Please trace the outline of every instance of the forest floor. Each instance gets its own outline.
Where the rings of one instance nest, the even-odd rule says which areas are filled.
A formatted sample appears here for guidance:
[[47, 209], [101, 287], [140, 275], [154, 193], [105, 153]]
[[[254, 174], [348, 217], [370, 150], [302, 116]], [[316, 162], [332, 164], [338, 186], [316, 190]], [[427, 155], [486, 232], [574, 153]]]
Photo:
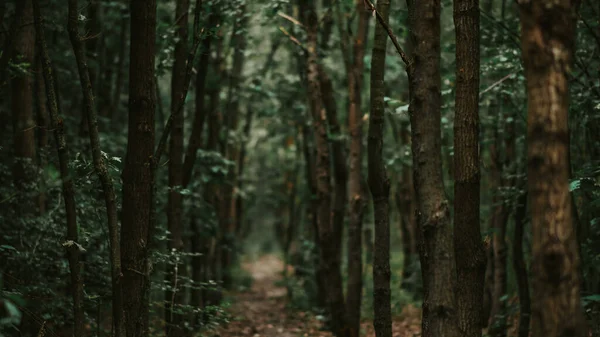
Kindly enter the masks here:
[[[301, 336], [312, 337], [333, 336], [329, 333], [321, 330], [322, 324], [313, 313], [295, 311], [288, 306], [287, 292], [281, 281], [284, 264], [280, 258], [274, 255], [265, 255], [255, 260], [242, 263], [242, 268], [252, 276], [253, 280], [251, 288], [247, 290], [228, 294], [233, 301], [228, 311], [231, 316], [231, 321], [216, 332], [215, 336], [224, 337], [248, 336], [257, 337], [297, 337]], [[402, 314], [394, 319], [393, 326], [393, 337], [407, 337], [420, 336], [420, 311], [413, 307], [406, 307]], [[362, 324], [363, 336], [375, 336], [371, 320], [365, 320]]]

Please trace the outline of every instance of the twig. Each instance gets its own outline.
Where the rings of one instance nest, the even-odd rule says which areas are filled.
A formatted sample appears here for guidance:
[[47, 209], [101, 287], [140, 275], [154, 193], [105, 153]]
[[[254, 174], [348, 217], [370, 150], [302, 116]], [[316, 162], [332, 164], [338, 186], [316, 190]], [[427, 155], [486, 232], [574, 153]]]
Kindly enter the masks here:
[[370, 10], [387, 32], [395, 47], [400, 56], [405, 64], [407, 68], [410, 67], [411, 63], [407, 56], [401, 47], [396, 37], [388, 24], [385, 20], [376, 9], [374, 5], [372, 4], [370, 0], [364, 0], [365, 6]]
[[288, 32], [284, 27], [280, 26], [279, 29], [282, 33], [288, 37], [291, 41], [300, 47], [303, 51], [307, 51], [307, 48], [295, 37]]
[[286, 14], [282, 12], [278, 12], [277, 15], [291, 22], [296, 25], [301, 27], [301, 28], [305, 29], [305, 26], [299, 21], [291, 16]]
[[517, 74], [515, 73], [511, 73], [502, 78], [491, 85], [487, 88], [480, 92], [479, 96], [481, 97], [482, 96], [489, 91], [495, 87], [499, 85], [503, 82], [509, 79], [513, 76]]

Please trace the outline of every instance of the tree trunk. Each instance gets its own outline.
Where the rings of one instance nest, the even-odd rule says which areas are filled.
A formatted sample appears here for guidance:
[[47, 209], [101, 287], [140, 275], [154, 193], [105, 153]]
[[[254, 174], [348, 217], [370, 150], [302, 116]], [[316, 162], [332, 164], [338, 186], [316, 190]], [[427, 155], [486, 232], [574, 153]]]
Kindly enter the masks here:
[[366, 202], [362, 187], [363, 177], [362, 169], [363, 135], [362, 91], [364, 80], [364, 67], [365, 45], [368, 39], [368, 20], [371, 14], [365, 9], [363, 0], [355, 0], [355, 11], [359, 18], [357, 33], [354, 39], [353, 52], [353, 60], [351, 68], [347, 71], [349, 100], [348, 125], [350, 136], [349, 171], [348, 191], [349, 195], [348, 256], [348, 277], [346, 306], [350, 336], [355, 337], [360, 335], [360, 325], [362, 290], [363, 281], [362, 276], [362, 225]]
[[[35, 75], [35, 92], [37, 107], [37, 124], [38, 166], [44, 171], [48, 163], [48, 150], [47, 152], [48, 144], [49, 118], [47, 106], [46, 89], [45, 87], [43, 70], [41, 58], [37, 56]], [[38, 204], [39, 214], [45, 214], [47, 209], [48, 203], [46, 192], [46, 178], [43, 173], [40, 178], [40, 192], [38, 200]]]
[[184, 124], [184, 113], [177, 113], [179, 102], [186, 88], [186, 65], [188, 37], [188, 13], [190, 4], [190, 0], [177, 0], [174, 21], [177, 28], [176, 33], [177, 42], [175, 44], [171, 83], [171, 112], [173, 119], [169, 145], [169, 167], [168, 182], [170, 190], [168, 196], [167, 219], [169, 235], [168, 242], [168, 254], [174, 254], [174, 260], [169, 261], [165, 278], [165, 284], [167, 284], [167, 291], [165, 291], [165, 328], [167, 337], [178, 337], [183, 336], [182, 315], [177, 313], [179, 309], [173, 309], [183, 304], [186, 289], [180, 287], [181, 280], [185, 275], [185, 263], [180, 263], [180, 254], [185, 248], [183, 238], [183, 197], [179, 189], [184, 188], [182, 172], [183, 166], [184, 136], [183, 130]]
[[21, 27], [17, 30], [13, 49], [14, 55], [12, 56], [13, 62], [19, 64], [24, 63], [29, 66], [29, 73], [17, 75], [11, 81], [12, 96], [11, 103], [12, 119], [13, 123], [14, 159], [12, 170], [14, 187], [19, 192], [15, 210], [19, 216], [27, 217], [35, 213], [35, 207], [38, 203], [34, 194], [36, 187], [38, 175], [36, 161], [36, 143], [35, 136], [36, 126], [33, 103], [33, 87], [34, 57], [36, 37], [34, 26], [30, 24], [33, 20], [32, 0], [22, 0], [17, 3], [16, 11], [21, 13], [19, 23]]
[[118, 61], [116, 67], [116, 72], [114, 90], [108, 117], [112, 120], [117, 116], [120, 109], [121, 97], [122, 93], [121, 91], [125, 77], [125, 71], [124, 71], [126, 59], [127, 41], [127, 36], [129, 25], [129, 16], [127, 11], [127, 7], [124, 3], [121, 14], [120, 31], [119, 39], [121, 43], [119, 48], [118, 57]]
[[87, 62], [84, 44], [79, 32], [78, 21], [79, 16], [77, 0], [69, 0], [68, 32], [76, 60], [84, 102], [84, 110], [88, 126], [94, 167], [103, 189], [107, 214], [109, 233], [112, 290], [113, 320], [116, 336], [124, 336], [123, 325], [123, 302], [121, 284], [121, 261], [118, 231], [118, 216], [115, 189], [101, 150], [98, 129], [97, 114], [94, 99], [94, 93]]
[[[500, 159], [501, 137], [499, 130], [494, 130], [493, 142], [490, 147], [490, 176], [491, 188], [493, 192], [492, 205], [492, 214], [490, 220], [490, 227], [493, 231], [492, 236], [492, 252], [493, 266], [492, 273], [493, 277], [491, 298], [489, 331], [492, 336], [498, 337], [505, 336], [507, 331], [506, 310], [506, 300], [505, 295], [507, 291], [507, 278], [506, 274], [507, 262], [506, 229], [508, 218], [509, 209], [504, 203], [501, 193], [501, 189], [504, 184], [504, 180], [502, 176], [504, 166], [503, 161]], [[498, 125], [503, 122], [498, 118], [495, 120]]]
[[532, 335], [549, 337], [568, 336], [584, 336], [586, 328], [581, 306], [579, 272], [580, 264], [575, 231], [573, 226], [569, 185], [569, 138], [568, 119], [569, 99], [568, 80], [574, 52], [576, 7], [577, 1], [566, 0], [558, 1], [520, 1], [523, 58], [527, 83], [528, 101], [528, 188], [533, 238], [532, 257], [532, 270], [534, 295], [532, 305]]
[[[382, 25], [376, 25], [375, 29], [372, 56], [370, 87], [371, 95], [371, 114], [369, 119], [368, 142], [368, 182], [373, 202], [375, 230], [374, 240], [373, 272], [374, 326], [377, 337], [392, 337], [391, 301], [390, 280], [391, 274], [389, 261], [390, 257], [389, 198], [390, 182], [386, 172], [383, 157], [383, 142], [385, 117], [385, 85], [384, 81], [387, 38], [386, 31]], [[389, 20], [390, 0], [377, 0], [377, 10], [386, 22]]]
[[148, 245], [151, 238], [150, 227], [154, 204], [152, 203], [154, 186], [153, 172], [154, 160], [155, 115], [156, 99], [154, 90], [155, 80], [154, 74], [155, 62], [156, 19], [156, 0], [130, 0], [130, 32], [129, 113], [127, 152], [122, 175], [123, 183], [123, 194], [121, 242], [123, 281], [124, 305], [126, 337], [142, 337], [148, 335], [148, 290], [149, 276]]
[[515, 215], [514, 217], [515, 223], [515, 227], [513, 245], [513, 264], [517, 281], [517, 285], [519, 298], [519, 310], [518, 337], [528, 337], [531, 311], [530, 305], [531, 301], [530, 297], [528, 276], [523, 249], [523, 243], [524, 229], [527, 222], [526, 215], [527, 193], [522, 193], [517, 199]]
[[[246, 12], [246, 6], [242, 4], [236, 10], [238, 19], [232, 32], [232, 45], [234, 49], [231, 72], [229, 78], [229, 82], [228, 95], [226, 107], [227, 115], [227, 130], [225, 136], [224, 147], [228, 159], [235, 163], [238, 163], [239, 151], [239, 146], [237, 141], [229, 141], [229, 133], [233, 132], [237, 132], [239, 115], [240, 97], [241, 96], [240, 89], [244, 79], [243, 74], [247, 42], [246, 38], [248, 26], [248, 15]], [[234, 188], [237, 184], [237, 168], [229, 170], [228, 177], [229, 186], [225, 186], [223, 202], [224, 237], [223, 256], [224, 262], [222, 266], [223, 274], [223, 284], [226, 289], [232, 286], [231, 266], [235, 257], [234, 254], [236, 249], [235, 236], [236, 214]]]
[[336, 262], [336, 247], [330, 243], [335, 241], [335, 231], [331, 217], [330, 155], [327, 132], [327, 120], [322, 101], [321, 87], [319, 81], [319, 71], [317, 45], [317, 36], [319, 21], [315, 7], [315, 1], [307, 1], [306, 7], [307, 45], [308, 50], [307, 69], [308, 90], [310, 111], [313, 117], [315, 141], [317, 151], [316, 162], [316, 190], [318, 203], [316, 216], [319, 236], [319, 246], [325, 289], [328, 307], [332, 320], [332, 330], [335, 336], [344, 336], [345, 318], [341, 277], [339, 266]]
[[[334, 180], [334, 185], [333, 206], [331, 212], [331, 220], [334, 233], [332, 239], [329, 243], [335, 250], [335, 264], [331, 266], [339, 271], [341, 267], [341, 245], [347, 197], [347, 189], [348, 171], [346, 165], [346, 158], [344, 142], [340, 135], [341, 131], [340, 124], [337, 117], [337, 110], [332, 81], [328, 76], [322, 66], [319, 66], [319, 77], [322, 97], [327, 116], [327, 121], [329, 125], [329, 132], [332, 138], [331, 143], [332, 161]], [[334, 299], [334, 303], [344, 303], [343, 295], [340, 291], [341, 298]]]
[[424, 337], [459, 336], [457, 324], [454, 292], [456, 276], [450, 212], [443, 181], [441, 145], [441, 121], [440, 32], [440, 0], [411, 0], [409, 6], [410, 37], [414, 46], [412, 62], [407, 70], [409, 79], [410, 97], [409, 111], [411, 122], [414, 180], [417, 204], [417, 221], [419, 229], [419, 246], [424, 292], [422, 327]]
[[466, 337], [479, 337], [482, 331], [481, 317], [486, 256], [481, 239], [480, 222], [480, 169], [479, 146], [479, 43], [480, 39], [479, 14], [479, 0], [454, 0], [454, 21], [456, 29], [456, 93], [454, 135], [454, 246], [457, 272], [456, 303], [460, 335]]
[[85, 316], [83, 306], [84, 295], [82, 273], [83, 263], [80, 257], [82, 248], [78, 241], [78, 230], [74, 186], [69, 166], [69, 151], [67, 146], [63, 120], [60, 116], [56, 98], [51, 61], [49, 57], [45, 40], [41, 14], [39, 0], [26, 0], [26, 6], [32, 6], [28, 11], [33, 14], [29, 18], [35, 20], [35, 32], [37, 36], [37, 44], [41, 59], [46, 92], [52, 128], [54, 132], [56, 146], [58, 154], [60, 175], [62, 182], [62, 192], [65, 206], [67, 229], [67, 241], [62, 245], [66, 247], [68, 257], [71, 280], [70, 288], [73, 301], [74, 328], [73, 332], [74, 336], [84, 336]]

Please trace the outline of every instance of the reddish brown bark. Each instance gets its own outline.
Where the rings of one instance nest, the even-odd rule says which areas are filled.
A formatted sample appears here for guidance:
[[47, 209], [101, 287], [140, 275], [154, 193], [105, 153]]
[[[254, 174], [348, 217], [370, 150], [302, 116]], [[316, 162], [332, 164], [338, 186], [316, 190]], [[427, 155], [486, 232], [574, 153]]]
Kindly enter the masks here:
[[586, 332], [580, 297], [580, 262], [572, 215], [572, 204], [569, 189], [569, 133], [568, 122], [569, 100], [569, 76], [575, 51], [576, 11], [579, 2], [575, 0], [564, 0], [556, 1], [520, 1], [521, 27], [521, 38], [528, 97], [527, 137], [528, 143], [528, 188], [533, 238], [532, 251], [532, 287], [533, 291], [531, 332], [533, 336], [557, 337], [562, 336], [585, 336]]

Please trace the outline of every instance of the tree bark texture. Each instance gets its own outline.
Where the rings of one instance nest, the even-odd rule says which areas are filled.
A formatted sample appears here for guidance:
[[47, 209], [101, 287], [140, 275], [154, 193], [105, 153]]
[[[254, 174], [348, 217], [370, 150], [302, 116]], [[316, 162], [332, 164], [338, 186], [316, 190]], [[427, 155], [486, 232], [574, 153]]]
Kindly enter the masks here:
[[348, 267], [348, 279], [346, 295], [346, 305], [348, 324], [350, 331], [350, 336], [357, 337], [360, 333], [360, 323], [363, 280], [362, 276], [362, 225], [366, 204], [364, 192], [362, 186], [364, 179], [362, 170], [363, 146], [363, 132], [362, 91], [364, 80], [364, 64], [365, 48], [368, 38], [368, 20], [371, 14], [365, 9], [363, 0], [355, 0], [355, 10], [358, 17], [358, 26], [352, 50], [353, 56], [351, 68], [347, 71], [349, 103], [348, 116], [348, 127], [350, 135], [349, 170], [348, 182], [349, 212], [347, 261]]
[[459, 336], [457, 322], [454, 291], [456, 279], [454, 252], [451, 223], [448, 201], [444, 189], [441, 147], [441, 88], [440, 65], [440, 0], [410, 0], [409, 5], [410, 38], [413, 49], [412, 60], [407, 70], [409, 79], [410, 97], [409, 111], [411, 122], [411, 128], [414, 181], [417, 204], [417, 219], [419, 235], [419, 246], [424, 292], [422, 319], [423, 337]]
[[[391, 275], [389, 258], [390, 242], [389, 213], [389, 198], [390, 182], [385, 167], [383, 157], [383, 145], [385, 117], [385, 85], [384, 81], [387, 38], [387, 33], [382, 25], [376, 25], [375, 29], [372, 56], [370, 87], [371, 95], [371, 112], [369, 120], [368, 139], [368, 182], [373, 201], [374, 223], [374, 243], [373, 270], [374, 326], [377, 337], [392, 337], [391, 300], [390, 279]], [[385, 21], [389, 20], [390, 0], [377, 0], [377, 10]]]
[[185, 263], [179, 264], [178, 254], [185, 250], [183, 238], [184, 227], [183, 222], [183, 195], [179, 192], [183, 185], [183, 166], [184, 134], [183, 130], [184, 122], [184, 113], [177, 113], [179, 102], [185, 94], [186, 86], [185, 82], [187, 66], [188, 23], [190, 0], [177, 0], [174, 19], [176, 28], [176, 37], [177, 41], [175, 45], [171, 82], [171, 113], [174, 117], [169, 142], [169, 166], [168, 182], [170, 190], [168, 195], [167, 220], [169, 234], [167, 246], [169, 254], [173, 254], [174, 260], [168, 261], [165, 279], [167, 286], [165, 293], [165, 328], [167, 337], [180, 337], [184, 335], [182, 324], [182, 316], [175, 307], [183, 304], [185, 294], [184, 289], [180, 289], [181, 278], [185, 276]]
[[456, 84], [454, 138], [454, 245], [457, 277], [456, 288], [456, 305], [460, 335], [466, 337], [481, 337], [482, 328], [481, 323], [484, 277], [486, 265], [486, 257], [481, 237], [480, 224], [480, 168], [479, 145], [479, 44], [480, 40], [479, 13], [479, 0], [454, 0], [454, 19], [456, 34]]
[[121, 239], [123, 282], [125, 327], [127, 337], [140, 337], [148, 335], [148, 299], [147, 295], [149, 276], [148, 246], [152, 235], [150, 231], [153, 210], [154, 172], [153, 174], [154, 158], [155, 114], [156, 104], [154, 71], [155, 67], [156, 17], [156, 0], [130, 0], [130, 59], [129, 82], [129, 116], [127, 149], [122, 176], [123, 182], [123, 195]]
[[123, 325], [123, 302], [121, 284], [121, 259], [118, 229], [119, 227], [115, 189], [101, 150], [100, 145], [96, 107], [94, 100], [94, 93], [83, 40], [79, 32], [78, 22], [79, 14], [78, 10], [79, 4], [77, 0], [69, 0], [68, 30], [77, 65], [84, 102], [84, 112], [86, 116], [94, 166], [102, 187], [105, 201], [108, 223], [110, 251], [112, 296], [113, 324], [115, 331], [115, 336], [124, 336]]
[[330, 243], [335, 241], [335, 231], [332, 220], [331, 213], [330, 152], [329, 148], [326, 111], [323, 106], [321, 88], [319, 80], [318, 49], [317, 36], [319, 20], [315, 8], [315, 1], [307, 1], [307, 11], [306, 16], [308, 57], [307, 62], [307, 72], [309, 103], [309, 109], [312, 115], [316, 148], [317, 152], [316, 159], [316, 187], [318, 206], [316, 215], [319, 235], [319, 246], [325, 289], [328, 307], [331, 318], [331, 326], [335, 336], [344, 336], [345, 318], [341, 277], [339, 266], [336, 262], [336, 247]]
[[35, 137], [36, 125], [33, 103], [33, 85], [34, 57], [36, 38], [35, 28], [31, 24], [33, 20], [33, 10], [31, 0], [23, 0], [16, 3], [16, 12], [22, 14], [15, 19], [19, 26], [15, 33], [12, 62], [16, 64], [26, 63], [29, 67], [28, 72], [17, 75], [11, 80], [11, 107], [13, 127], [14, 160], [12, 170], [15, 189], [20, 192], [16, 207], [17, 215], [26, 217], [35, 213], [36, 200], [33, 194], [37, 188], [37, 179], [38, 175], [36, 161], [36, 141]]
[[523, 243], [524, 229], [527, 222], [527, 193], [523, 193], [518, 197], [514, 216], [515, 226], [513, 244], [513, 263], [517, 284], [519, 299], [519, 308], [518, 337], [529, 337], [529, 332], [531, 309], [531, 301], [530, 297], [528, 273], [523, 250]]
[[569, 132], [568, 125], [569, 91], [568, 80], [573, 61], [577, 1], [569, 0], [549, 1], [520, 1], [522, 51], [526, 76], [528, 99], [527, 137], [528, 141], [528, 188], [533, 238], [532, 257], [532, 335], [548, 337], [569, 336], [585, 336], [585, 324], [581, 306], [579, 272], [580, 262], [572, 215], [572, 206], [569, 188]]
[[62, 192], [65, 205], [67, 231], [66, 242], [62, 245], [66, 247], [69, 264], [71, 283], [69, 287], [73, 301], [74, 327], [73, 332], [75, 336], [84, 336], [84, 330], [85, 316], [83, 308], [84, 295], [83, 288], [81, 251], [78, 239], [78, 231], [74, 185], [69, 167], [70, 163], [69, 154], [64, 127], [64, 123], [61, 117], [58, 108], [54, 83], [52, 65], [49, 56], [45, 39], [39, 0], [26, 0], [28, 6], [32, 6], [32, 19], [34, 19], [37, 44], [41, 60], [52, 129], [54, 130], [55, 142], [58, 154], [60, 175], [62, 182]]

